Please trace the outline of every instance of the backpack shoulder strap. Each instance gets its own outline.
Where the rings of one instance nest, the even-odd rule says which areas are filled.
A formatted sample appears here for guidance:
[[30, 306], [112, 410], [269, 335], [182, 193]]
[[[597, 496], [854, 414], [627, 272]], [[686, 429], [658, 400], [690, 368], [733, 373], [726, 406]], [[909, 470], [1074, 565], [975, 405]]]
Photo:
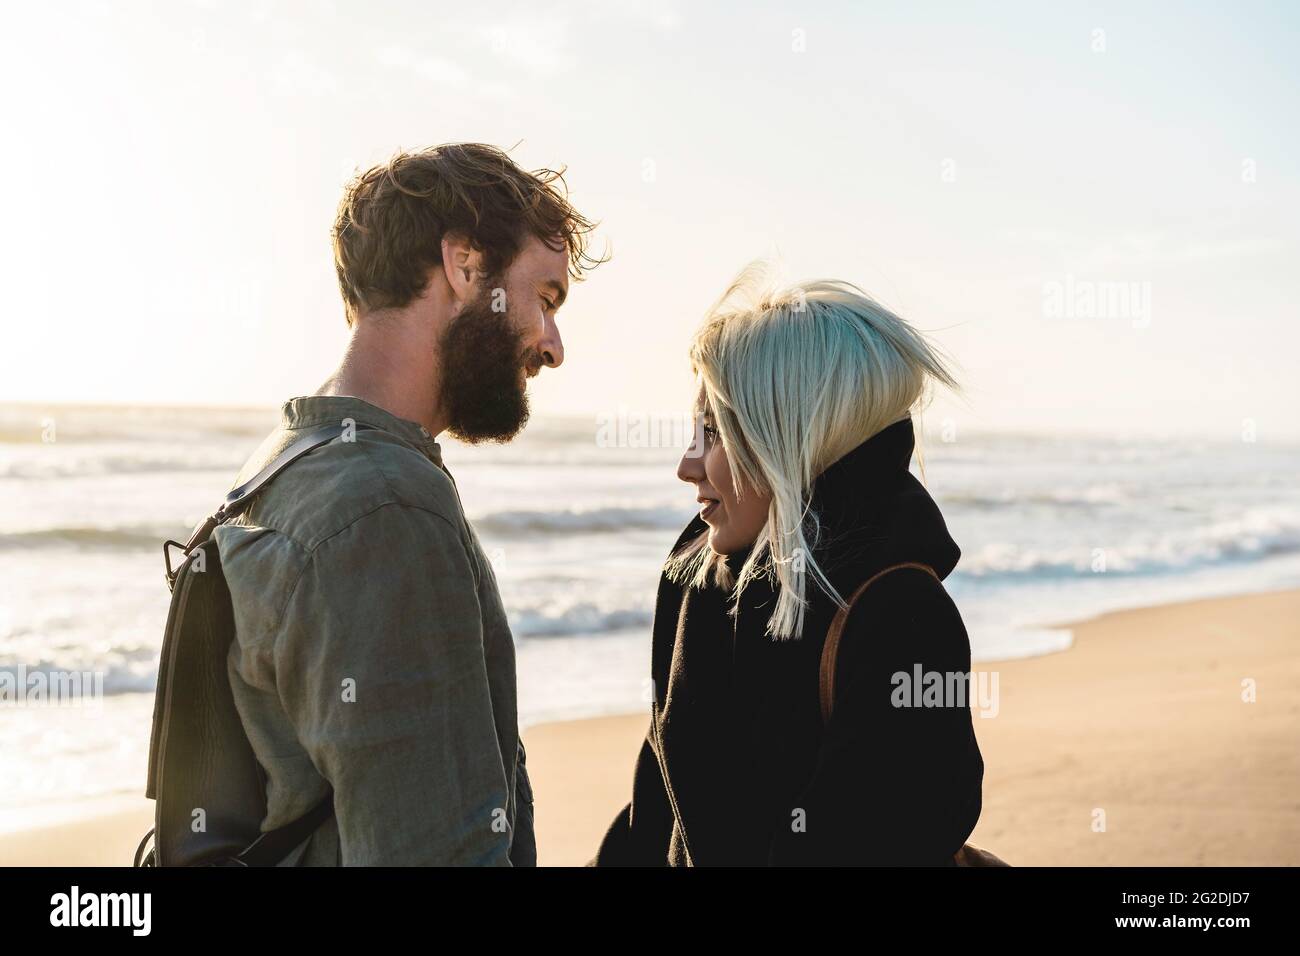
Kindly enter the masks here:
[[309, 838], [333, 811], [333, 793], [332, 788], [321, 801], [304, 815], [281, 827], [261, 834], [257, 839], [235, 857], [237, 863], [249, 867], [266, 867], [275, 866], [295, 848]]
[[850, 613], [859, 599], [870, 586], [886, 574], [903, 569], [914, 569], [923, 571], [940, 580], [933, 567], [917, 562], [905, 562], [888, 567], [871, 576], [856, 589], [845, 606], [838, 610], [828, 631], [821, 656], [819, 678], [820, 703], [823, 726], [829, 724], [833, 711], [836, 668], [839, 644]]
[[[163, 546], [167, 581], [172, 586], [180, 566], [188, 555], [208, 538], [216, 527], [247, 509], [258, 494], [288, 466], [315, 449], [343, 435], [346, 427], [340, 423], [331, 423], [308, 431], [296, 439], [252, 478], [230, 491], [216, 511], [197, 526], [185, 544], [168, 540]], [[170, 551], [173, 547], [181, 549], [182, 555], [173, 567]], [[358, 431], [374, 427], [362, 423], [356, 423], [354, 427]]]

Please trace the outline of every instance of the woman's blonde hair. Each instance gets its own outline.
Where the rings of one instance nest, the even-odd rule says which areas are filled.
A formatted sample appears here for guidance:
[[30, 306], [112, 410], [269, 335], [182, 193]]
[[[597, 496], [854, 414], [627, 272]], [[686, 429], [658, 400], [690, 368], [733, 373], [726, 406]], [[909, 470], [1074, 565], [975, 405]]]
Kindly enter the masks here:
[[685, 545], [668, 561], [667, 572], [676, 580], [700, 587], [712, 582], [733, 589], [733, 600], [759, 575], [774, 576], [779, 598], [767, 626], [768, 634], [781, 639], [800, 637], [807, 603], [806, 581], [810, 576], [840, 607], [845, 604], [812, 556], [820, 536], [818, 517], [809, 508], [813, 480], [846, 453], [920, 407], [932, 380], [955, 390], [957, 385], [938, 349], [908, 324], [849, 283], [825, 279], [779, 289], [769, 265], [756, 261], [744, 269], [709, 312], [691, 344], [690, 357], [700, 384], [697, 409], [713, 418], [739, 496], [753, 489], [772, 495], [767, 521], [737, 577], [728, 570], [725, 557], [710, 551], [707, 532]]

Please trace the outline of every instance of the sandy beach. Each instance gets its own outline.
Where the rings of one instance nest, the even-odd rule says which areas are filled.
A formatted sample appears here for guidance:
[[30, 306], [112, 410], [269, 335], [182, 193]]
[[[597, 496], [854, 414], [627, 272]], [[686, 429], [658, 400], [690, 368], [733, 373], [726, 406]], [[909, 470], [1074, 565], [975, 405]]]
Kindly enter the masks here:
[[[1060, 654], [975, 666], [998, 677], [999, 711], [994, 717], [976, 717], [976, 731], [986, 763], [983, 816], [971, 840], [1018, 865], [1300, 865], [1300, 637], [1300, 590], [1204, 600], [1115, 613], [1074, 625], [1074, 646]], [[581, 865], [590, 859], [607, 824], [629, 797], [633, 762], [648, 724], [648, 713], [535, 726], [524, 733], [536, 798], [539, 859], [542, 865]], [[151, 826], [152, 804], [142, 798], [121, 798], [87, 807], [81, 819], [0, 835], [0, 865], [128, 865], [138, 839]], [[1242, 700], [1248, 686], [1253, 687], [1254, 703]]]

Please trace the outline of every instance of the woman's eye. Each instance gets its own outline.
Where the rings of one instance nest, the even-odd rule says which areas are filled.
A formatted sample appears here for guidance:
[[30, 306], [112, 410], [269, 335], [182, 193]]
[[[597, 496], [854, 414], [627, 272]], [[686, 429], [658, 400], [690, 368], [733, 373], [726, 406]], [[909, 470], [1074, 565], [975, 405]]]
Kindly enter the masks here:
[[705, 437], [710, 441], [716, 440], [718, 436], [718, 432], [715, 426], [708, 425], [704, 425], [702, 431]]

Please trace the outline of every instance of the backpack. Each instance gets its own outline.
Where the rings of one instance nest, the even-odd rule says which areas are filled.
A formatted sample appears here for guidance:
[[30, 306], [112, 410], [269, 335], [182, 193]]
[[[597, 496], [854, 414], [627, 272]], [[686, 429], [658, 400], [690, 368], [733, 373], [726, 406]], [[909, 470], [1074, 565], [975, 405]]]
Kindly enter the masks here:
[[[213, 534], [215, 528], [245, 511], [260, 492], [291, 463], [344, 434], [344, 425], [331, 424], [305, 432], [253, 478], [231, 491], [216, 512], [199, 524], [185, 544], [169, 540], [163, 544], [165, 576], [172, 595], [159, 662], [151, 734], [146, 797], [155, 801], [155, 826], [139, 841], [134, 866], [274, 866], [315, 832], [333, 811], [333, 791], [308, 813], [284, 827], [263, 833], [260, 828], [267, 811], [265, 774], [255, 756], [234, 703], [227, 672], [227, 656], [235, 634], [233, 606]], [[172, 548], [181, 551], [176, 567], [172, 562]]]

